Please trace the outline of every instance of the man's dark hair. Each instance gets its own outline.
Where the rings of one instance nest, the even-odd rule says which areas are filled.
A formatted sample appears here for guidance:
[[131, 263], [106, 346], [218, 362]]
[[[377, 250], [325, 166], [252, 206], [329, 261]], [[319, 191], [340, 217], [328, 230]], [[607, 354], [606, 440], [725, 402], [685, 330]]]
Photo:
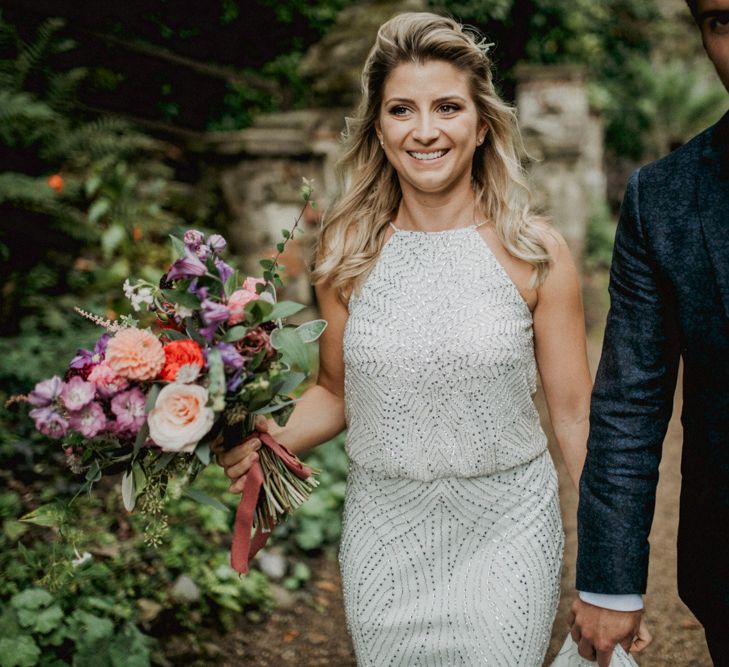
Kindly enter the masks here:
[[696, 18], [697, 20], [698, 8], [698, 0], [686, 0], [688, 6], [695, 20]]

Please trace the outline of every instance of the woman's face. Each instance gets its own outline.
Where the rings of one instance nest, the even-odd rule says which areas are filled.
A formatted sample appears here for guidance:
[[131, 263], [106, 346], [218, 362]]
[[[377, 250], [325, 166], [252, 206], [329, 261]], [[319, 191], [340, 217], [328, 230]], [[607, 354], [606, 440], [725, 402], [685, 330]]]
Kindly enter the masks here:
[[384, 146], [387, 158], [397, 172], [404, 195], [411, 194], [441, 195], [465, 186], [470, 187], [472, 161], [475, 150], [486, 134], [486, 128], [481, 126], [466, 74], [448, 62], [437, 60], [423, 63], [402, 63], [395, 68], [385, 82], [381, 109], [375, 128]]

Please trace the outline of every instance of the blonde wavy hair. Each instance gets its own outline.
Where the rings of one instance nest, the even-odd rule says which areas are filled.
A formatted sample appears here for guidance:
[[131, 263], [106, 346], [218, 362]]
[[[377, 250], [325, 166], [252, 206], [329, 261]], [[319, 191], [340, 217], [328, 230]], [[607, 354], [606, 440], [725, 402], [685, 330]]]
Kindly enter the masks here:
[[410, 62], [447, 61], [467, 74], [479, 117], [488, 129], [485, 140], [474, 152], [472, 178], [477, 211], [494, 225], [498, 237], [509, 254], [533, 265], [532, 286], [541, 285], [550, 269], [551, 259], [545, 240], [546, 225], [529, 210], [529, 191], [517, 150], [520, 140], [514, 109], [499, 99], [493, 84], [488, 46], [482, 36], [449, 18], [430, 13], [399, 14], [381, 26], [362, 73], [362, 98], [353, 118], [348, 117], [344, 137], [344, 153], [338, 164], [343, 192], [323, 219], [316, 250], [312, 280], [314, 284], [329, 282], [343, 298], [348, 291], [358, 289], [374, 265], [385, 242], [388, 226], [397, 211], [402, 195], [397, 175], [379, 145], [374, 124], [380, 113], [385, 80], [399, 64]]

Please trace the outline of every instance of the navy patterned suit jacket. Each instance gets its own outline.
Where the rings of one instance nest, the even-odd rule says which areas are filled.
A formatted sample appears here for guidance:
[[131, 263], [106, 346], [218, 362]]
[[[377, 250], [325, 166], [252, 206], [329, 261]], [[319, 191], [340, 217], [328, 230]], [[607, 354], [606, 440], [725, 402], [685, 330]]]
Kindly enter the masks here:
[[649, 551], [648, 536], [652, 522], [662, 445], [672, 408], [679, 358], [684, 361], [682, 421], [684, 432], [678, 566], [679, 594], [705, 626], [729, 628], [729, 113], [716, 124], [668, 156], [635, 172], [629, 181], [617, 230], [610, 280], [611, 307], [591, 407], [591, 425], [587, 459], [581, 480], [578, 528], [577, 590], [616, 594], [645, 592]]

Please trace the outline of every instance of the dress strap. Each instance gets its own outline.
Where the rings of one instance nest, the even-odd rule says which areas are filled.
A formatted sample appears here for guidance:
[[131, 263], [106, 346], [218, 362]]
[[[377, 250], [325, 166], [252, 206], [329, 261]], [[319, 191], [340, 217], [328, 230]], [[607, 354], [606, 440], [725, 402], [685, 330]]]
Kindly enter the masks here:
[[396, 231], [400, 231], [400, 229], [394, 225], [395, 224], [391, 221], [390, 220], [389, 224], [395, 232]]
[[483, 220], [482, 222], [475, 224], [472, 226], [474, 229], [478, 229], [480, 227], [486, 224], [487, 224], [488, 220]]

